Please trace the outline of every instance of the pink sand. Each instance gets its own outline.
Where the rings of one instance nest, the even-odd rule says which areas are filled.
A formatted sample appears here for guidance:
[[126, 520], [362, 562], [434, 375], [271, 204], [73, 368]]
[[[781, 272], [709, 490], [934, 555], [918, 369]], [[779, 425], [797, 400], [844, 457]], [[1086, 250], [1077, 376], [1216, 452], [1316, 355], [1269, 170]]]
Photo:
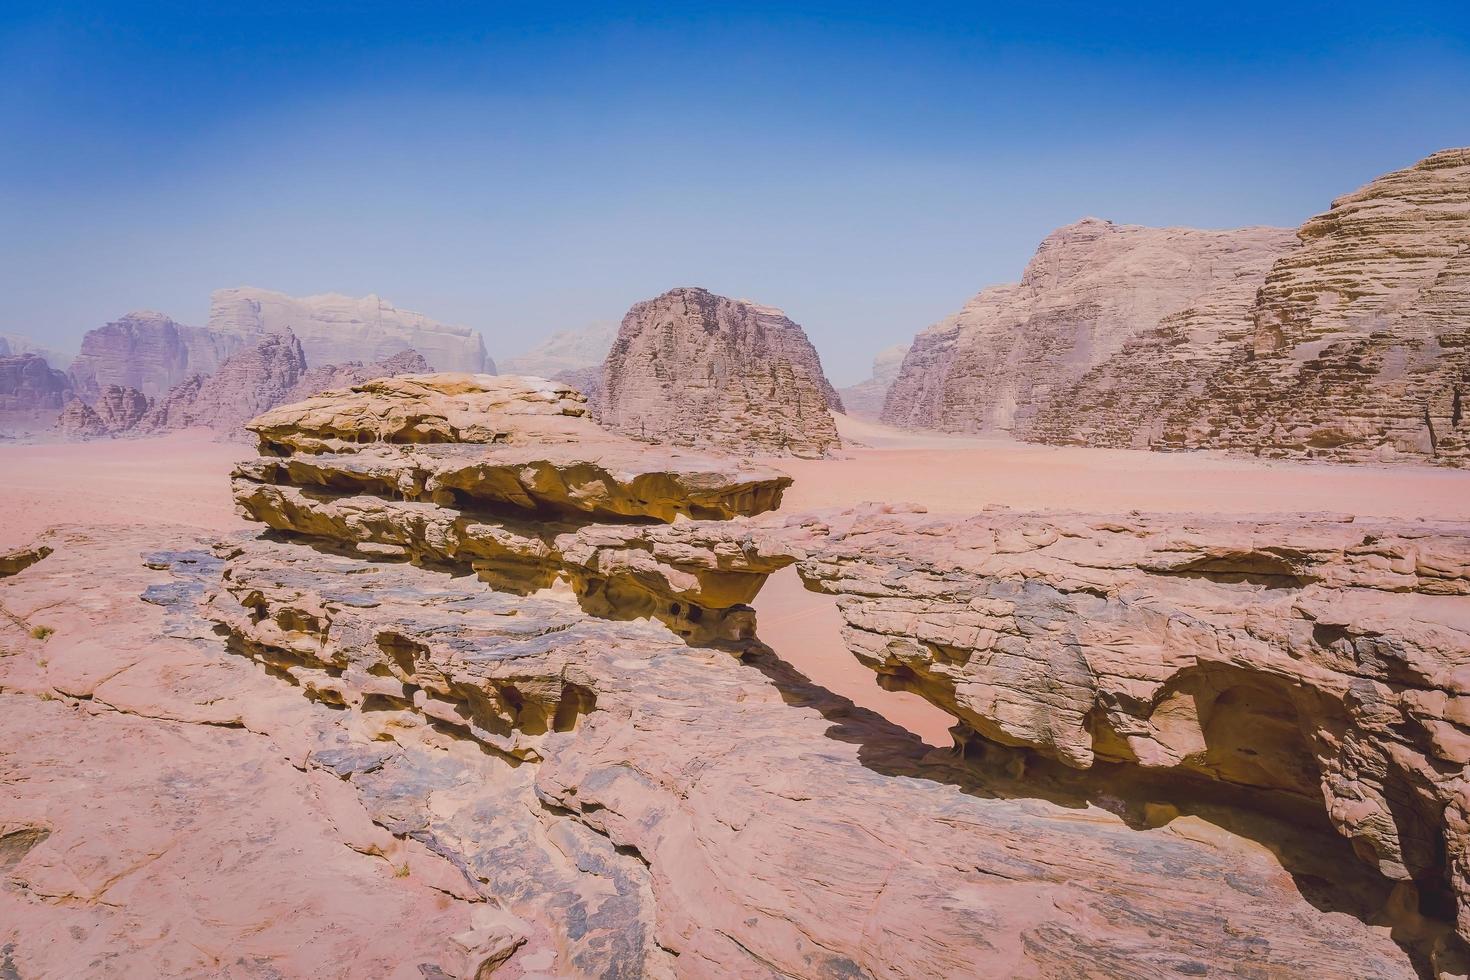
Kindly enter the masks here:
[[[1470, 520], [1470, 472], [1408, 466], [1358, 467], [1258, 461], [1201, 454], [1169, 454], [1026, 445], [1002, 441], [923, 436], [839, 418], [844, 437], [873, 447], [848, 449], [841, 460], [778, 460], [796, 479], [782, 507], [786, 512], [875, 501], [919, 503], [934, 511], [971, 512], [991, 504], [1030, 509], [1192, 511], [1226, 513], [1335, 512], [1362, 515]], [[173, 523], [215, 531], [245, 527], [230, 501], [227, 474], [230, 464], [250, 453], [243, 445], [216, 442], [201, 433], [181, 433], [161, 438], [76, 444], [0, 446], [0, 548], [19, 546], [53, 523]], [[820, 684], [907, 727], [934, 744], [945, 744], [952, 718], [915, 696], [882, 691], [842, 645], [834, 600], [804, 590], [793, 570], [774, 575], [756, 602], [760, 634], [784, 658]]]

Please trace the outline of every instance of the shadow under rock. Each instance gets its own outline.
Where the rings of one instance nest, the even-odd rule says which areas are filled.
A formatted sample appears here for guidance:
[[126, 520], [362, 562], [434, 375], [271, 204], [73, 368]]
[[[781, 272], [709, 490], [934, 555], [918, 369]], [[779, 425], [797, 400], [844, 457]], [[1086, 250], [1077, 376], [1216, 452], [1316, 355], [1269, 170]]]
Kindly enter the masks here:
[[1229, 784], [1183, 770], [1150, 770], [1121, 763], [1097, 762], [1089, 770], [1076, 770], [1027, 749], [986, 741], [966, 730], [965, 748], [933, 749], [912, 732], [818, 684], [767, 648], [750, 652], [741, 659], [771, 681], [788, 705], [816, 709], [829, 724], [825, 736], [858, 747], [857, 757], [864, 767], [886, 776], [922, 779], [946, 785], [978, 798], [1001, 800], [1035, 800], [1071, 810], [1094, 806], [1114, 814], [1129, 828], [1141, 831], [1161, 828], [1180, 817], [1192, 817], [1267, 848], [1291, 877], [1300, 895], [1319, 911], [1345, 913], [1371, 925], [1391, 927], [1393, 940], [1406, 951], [1420, 977], [1435, 977], [1429, 951], [1437, 941], [1449, 943], [1464, 955], [1450, 922], [1420, 915], [1411, 888], [1384, 878], [1357, 857], [1349, 841], [1331, 825], [1321, 801]]

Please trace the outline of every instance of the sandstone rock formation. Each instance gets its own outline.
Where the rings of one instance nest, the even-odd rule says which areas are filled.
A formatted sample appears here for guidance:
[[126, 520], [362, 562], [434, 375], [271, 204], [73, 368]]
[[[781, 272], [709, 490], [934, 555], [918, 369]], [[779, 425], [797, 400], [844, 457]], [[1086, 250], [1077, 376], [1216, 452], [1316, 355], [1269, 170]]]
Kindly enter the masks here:
[[846, 414], [863, 419], [876, 420], [880, 417], [888, 390], [898, 376], [910, 345], [898, 344], [884, 349], [874, 358], [871, 376], [860, 383], [840, 389], [839, 394]]
[[74, 398], [66, 405], [57, 418], [56, 425], [57, 432], [66, 439], [77, 440], [87, 440], [107, 437], [112, 434], [96, 410], [81, 400]]
[[[1162, 377], [1189, 377], [1192, 359], [1220, 360], [1230, 340], [1244, 332], [1240, 323], [1253, 283], [1292, 242], [1290, 231], [1268, 227], [1218, 231], [1125, 225], [1089, 218], [1054, 231], [1041, 245], [1018, 284], [991, 287], [978, 294], [958, 314], [918, 334], [887, 397], [881, 419], [890, 424], [955, 432], [999, 432], [1029, 438], [1093, 440], [1092, 431], [1077, 436], [1071, 430], [1076, 409], [1104, 417], [1096, 426], [1108, 434], [1148, 419], [1147, 410], [1133, 410], [1130, 362], [1119, 354], [1133, 341], [1132, 357], [1143, 347], [1152, 370]], [[1080, 384], [1089, 389], [1084, 401], [1067, 401]], [[1094, 378], [1088, 373], [1112, 361], [1106, 378]], [[1191, 345], [1185, 352], [1176, 351], [1181, 336]]]
[[502, 373], [556, 379], [565, 372], [580, 372], [601, 366], [618, 335], [618, 324], [599, 321], [580, 329], [563, 330], [555, 333], [523, 354], [501, 360], [498, 367]]
[[86, 333], [70, 371], [75, 387], [84, 400], [91, 401], [110, 385], [136, 389], [148, 397], [158, 397], [192, 376], [212, 374], [242, 343], [239, 335], [182, 325], [160, 313], [145, 311], [131, 314]]
[[1176, 446], [1242, 449], [1264, 455], [1364, 461], [1416, 458], [1466, 465], [1470, 459], [1463, 402], [1470, 387], [1470, 148], [1439, 151], [1409, 168], [1389, 174], [1335, 201], [1329, 211], [1306, 222], [1298, 233], [1301, 245], [1275, 262], [1252, 309], [1253, 333], [1229, 364], [1211, 380], [1203, 397], [1183, 406], [1172, 423]]
[[1415, 884], [1422, 909], [1458, 920], [1459, 936], [1470, 939], [1470, 535], [1465, 526], [1313, 517], [1240, 522], [1207, 517], [1042, 515], [999, 511], [964, 520], [875, 512], [838, 521], [797, 566], [808, 587], [838, 595], [848, 648], [890, 687], [917, 692], [960, 718], [960, 744], [1023, 747], [1081, 769], [1108, 763], [1189, 771], [1321, 806], [1360, 856], [1388, 878]]
[[232, 356], [211, 376], [196, 376], [172, 389], [151, 412], [146, 428], [154, 432], [206, 426], [222, 433], [241, 433], [245, 422], [286, 399], [307, 373], [306, 361], [300, 342], [289, 333], [264, 335]]
[[[148, 590], [176, 634], [219, 639], [197, 621], [196, 599], [242, 654], [310, 706], [308, 767], [337, 775], [379, 824], [461, 868], [466, 886], [514, 916], [526, 945], [507, 960], [556, 976], [877, 976], [1206, 974], [1249, 968], [1264, 974], [1409, 975], [1410, 954], [1364, 923], [1389, 896], [1325, 841], [1264, 816], [1251, 830], [1294, 856], [1287, 872], [1265, 848], [1231, 846], [1232, 837], [1192, 818], [1148, 822], [1160, 807], [1099, 792], [1133, 824], [1082, 803], [1099, 790], [1063, 780], [984, 778], [963, 759], [929, 755], [915, 739], [811, 684], [755, 640], [753, 616], [728, 603], [751, 593], [768, 571], [801, 557], [807, 574], [834, 560], [865, 516], [748, 517], [776, 505], [787, 480], [769, 470], [642, 446], [596, 430], [569, 388], [522, 379], [434, 375], [383, 380], [273, 411], [253, 424], [263, 456], [236, 472], [236, 501], [286, 540], [234, 538], [215, 549], [149, 556], [176, 579]], [[1305, 899], [1292, 875], [1335, 883], [1313, 891], [1325, 914]], [[1215, 803], [1180, 803], [1224, 822]]]
[[152, 418], [155, 407], [153, 401], [135, 388], [108, 385], [98, 393], [93, 404], [89, 405], [79, 399], [74, 399], [66, 405], [56, 422], [56, 430], [65, 438], [83, 440], [153, 432]]
[[71, 382], [64, 372], [51, 368], [43, 357], [33, 354], [21, 354], [10, 356], [0, 356], [0, 416], [12, 413], [60, 410], [71, 397]]
[[840, 398], [822, 373], [819, 358], [801, 328], [776, 309], [718, 296], [699, 288], [680, 288], [633, 306], [622, 322], [618, 338], [604, 363], [598, 416], [606, 426], [640, 439], [736, 452], [821, 456], [841, 445], [829, 410], [841, 410]]
[[315, 366], [351, 362], [377, 362], [410, 349], [419, 352], [433, 369], [443, 371], [495, 372], [495, 365], [486, 355], [480, 334], [467, 328], [441, 324], [419, 313], [400, 309], [374, 295], [358, 298], [329, 294], [297, 298], [262, 289], [245, 287], [217, 290], [211, 294], [210, 330], [242, 337], [289, 332], [299, 339], [308, 362]]
[[563, 581], [589, 608], [620, 617], [655, 615], [684, 636], [737, 642], [748, 637], [748, 603], [768, 573], [791, 559], [767, 557], [736, 525], [722, 525], [692, 546], [686, 537], [702, 525], [701, 520], [673, 540], [647, 523], [588, 524], [592, 517], [607, 521], [727, 518], [774, 508], [790, 479], [772, 470], [714, 458], [676, 454], [650, 457], [646, 447], [599, 429], [587, 415], [582, 397], [568, 387], [537, 379], [458, 375], [421, 375], [379, 380], [267, 413], [249, 425], [259, 435], [262, 459], [241, 464], [234, 477], [235, 498], [246, 514], [279, 530], [331, 539], [372, 554], [405, 556], [434, 565], [462, 563], [499, 588], [526, 593]]

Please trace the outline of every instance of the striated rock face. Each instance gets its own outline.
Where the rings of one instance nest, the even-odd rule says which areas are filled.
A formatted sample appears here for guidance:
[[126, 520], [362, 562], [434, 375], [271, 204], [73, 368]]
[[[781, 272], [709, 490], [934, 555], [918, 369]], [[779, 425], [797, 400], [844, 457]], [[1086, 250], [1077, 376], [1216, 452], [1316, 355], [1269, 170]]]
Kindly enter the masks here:
[[633, 306], [622, 322], [619, 335], [603, 367], [598, 409], [600, 421], [613, 429], [635, 437], [674, 445], [708, 447], [724, 451], [820, 456], [841, 445], [829, 409], [841, 411], [841, 400], [823, 374], [818, 356], [800, 328], [777, 309], [717, 296], [701, 288], [680, 288]]
[[[233, 493], [246, 515], [279, 530], [335, 540], [368, 554], [404, 556], [433, 565], [462, 564], [496, 587], [523, 593], [565, 582], [587, 608], [618, 618], [655, 616], [685, 637], [736, 642], [749, 638], [749, 603], [768, 573], [791, 562], [783, 553], [768, 553], [738, 524], [703, 524], [775, 508], [790, 479], [775, 471], [711, 457], [650, 454], [646, 447], [602, 430], [586, 415], [584, 399], [571, 389], [538, 379], [458, 375], [423, 375], [380, 380], [273, 411], [250, 423], [265, 455], [236, 469]], [[676, 536], [647, 520], [672, 521], [677, 517], [695, 518]]]
[[298, 338], [310, 365], [381, 361], [408, 350], [418, 351], [432, 368], [441, 371], [495, 372], [494, 363], [486, 355], [479, 333], [467, 328], [441, 324], [419, 313], [399, 309], [373, 294], [359, 299], [336, 294], [297, 298], [261, 289], [244, 287], [216, 290], [211, 296], [210, 330], [241, 336], [290, 332]]
[[1191, 773], [1320, 805], [1359, 855], [1389, 879], [1415, 884], [1422, 909], [1457, 920], [1460, 937], [1470, 936], [1470, 531], [1463, 526], [1310, 517], [1249, 521], [1170, 515], [1108, 518], [997, 512], [962, 520], [911, 514], [859, 514], [812, 545], [798, 569], [808, 587], [837, 595], [848, 648], [889, 687], [914, 691], [956, 715], [960, 744], [1023, 747], [1081, 769], [1115, 762]]
[[263, 411], [281, 403], [307, 374], [306, 360], [300, 342], [290, 334], [268, 334], [234, 354], [211, 377], [196, 376], [171, 390], [150, 414], [146, 427], [154, 432], [200, 426], [226, 433], [241, 433], [245, 423]]
[[1210, 383], [1201, 398], [1185, 406], [1173, 421], [1174, 446], [1242, 449], [1269, 456], [1302, 456], [1350, 461], [1416, 458], [1465, 465], [1470, 459], [1463, 399], [1470, 393], [1470, 149], [1444, 150], [1335, 201], [1329, 211], [1306, 222], [1298, 233], [1301, 245], [1273, 264], [1252, 310], [1253, 328], [1249, 341]]
[[861, 419], [877, 420], [881, 414], [888, 390], [897, 378], [909, 349], [908, 344], [898, 344], [885, 349], [874, 358], [871, 378], [840, 390], [840, 395], [845, 413]]
[[86, 334], [70, 370], [76, 390], [84, 399], [91, 400], [109, 385], [133, 388], [150, 397], [158, 397], [192, 376], [212, 374], [243, 342], [235, 334], [182, 325], [162, 314], [145, 311], [133, 313]]
[[79, 399], [72, 399], [63, 409], [57, 418], [56, 431], [65, 438], [75, 440], [84, 440], [107, 437], [111, 435], [106, 425], [98, 413], [90, 406]]
[[34, 354], [21, 354], [10, 356], [0, 356], [0, 413], [30, 412], [61, 409], [72, 396], [71, 381], [64, 372], [52, 369], [44, 358]]
[[525, 353], [500, 361], [499, 370], [507, 374], [554, 378], [566, 372], [580, 372], [600, 367], [618, 335], [618, 325], [613, 323], [594, 323], [580, 329], [559, 331]]
[[[1128, 432], [1130, 420], [1148, 417], [1133, 405], [1130, 366], [1120, 355], [1132, 342], [1163, 375], [1188, 376], [1189, 364], [1175, 364], [1178, 332], [1207, 348], [1217, 334], [1242, 333], [1239, 303], [1274, 259], [1291, 245], [1290, 231], [1259, 227], [1224, 231], [1127, 226], [1089, 218], [1057, 230], [1044, 241], [1018, 284], [992, 287], [975, 296], [958, 314], [918, 334], [886, 399], [881, 419], [890, 424], [955, 432], [997, 432], [1056, 441], [1100, 439], [1076, 411], [1099, 414], [1096, 431]], [[1104, 378], [1088, 375], [1111, 361]], [[1090, 390], [1084, 398], [1071, 397], [1081, 384]], [[1183, 360], [1201, 355], [1191, 349]], [[1108, 434], [1111, 445], [1123, 437]]]

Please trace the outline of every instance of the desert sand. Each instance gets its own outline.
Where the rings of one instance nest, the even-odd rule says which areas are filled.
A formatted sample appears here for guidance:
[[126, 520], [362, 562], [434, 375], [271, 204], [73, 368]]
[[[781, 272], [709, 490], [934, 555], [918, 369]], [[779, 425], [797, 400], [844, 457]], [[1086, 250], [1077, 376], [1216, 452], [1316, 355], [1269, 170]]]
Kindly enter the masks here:
[[[783, 512], [847, 506], [870, 501], [915, 503], [934, 512], [972, 513], [989, 506], [1045, 510], [1211, 512], [1224, 514], [1341, 513], [1368, 516], [1470, 520], [1470, 472], [1411, 466], [1352, 467], [1255, 460], [1201, 453], [1170, 454], [1049, 446], [914, 433], [840, 416], [836, 418], [848, 447], [837, 460], [772, 460], [796, 479], [783, 500]], [[5, 501], [0, 510], [0, 548], [19, 547], [53, 524], [176, 524], [213, 532], [246, 528], [230, 500], [227, 470], [250, 450], [200, 431], [139, 440], [0, 446], [0, 481]], [[816, 683], [879, 713], [937, 746], [948, 744], [949, 715], [915, 695], [882, 690], [842, 644], [834, 598], [805, 591], [793, 568], [774, 574], [755, 602], [761, 638]]]

